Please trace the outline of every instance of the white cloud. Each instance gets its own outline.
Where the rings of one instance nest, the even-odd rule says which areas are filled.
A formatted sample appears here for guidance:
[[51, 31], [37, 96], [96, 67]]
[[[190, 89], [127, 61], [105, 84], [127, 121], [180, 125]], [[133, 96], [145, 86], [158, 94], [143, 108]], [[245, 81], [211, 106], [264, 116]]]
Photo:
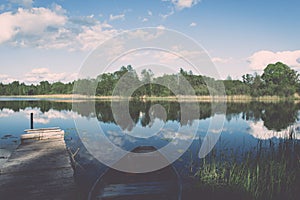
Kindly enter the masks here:
[[99, 24], [91, 27], [87, 26], [83, 26], [82, 29], [83, 29], [81, 33], [77, 35], [76, 39], [81, 45], [81, 49], [84, 50], [89, 50], [94, 48], [98, 46], [100, 42], [105, 40], [111, 37], [116, 34], [117, 34], [117, 31], [113, 29], [107, 30], [103, 30], [103, 25]]
[[31, 74], [34, 75], [46, 74], [50, 72], [50, 70], [46, 68], [34, 68], [36, 69], [32, 69]]
[[[62, 49], [62, 48], [70, 50], [90, 50], [100, 43], [119, 32], [106, 22], [101, 22], [93, 17], [95, 15], [86, 16], [68, 17], [66, 11], [59, 4], [53, 4], [50, 9], [41, 7], [39, 8], [18, 8], [16, 12], [5, 12], [0, 15], [0, 25], [1, 29], [0, 34], [0, 43], [7, 43], [13, 46], [20, 47], [31, 47], [47, 49]], [[113, 20], [118, 18], [121, 16], [112, 16]]]
[[[171, 8], [170, 12], [169, 12], [165, 14], [159, 14], [160, 17], [165, 20], [166, 19], [171, 16], [175, 13], [175, 9], [179, 11], [185, 8], [190, 8], [199, 3], [200, 2], [202, 1], [200, 0], [161, 0], [167, 2], [171, 2], [172, 4], [173, 5], [169, 7]], [[149, 12], [148, 13], [149, 15]], [[152, 16], [152, 13], [151, 14]]]
[[109, 20], [111, 21], [116, 20], [124, 20], [125, 18], [125, 14], [115, 15], [110, 14]]
[[0, 74], [0, 79], [7, 78], [9, 76], [5, 74]]
[[143, 17], [142, 22], [147, 22], [148, 20], [148, 18], [144, 18]]
[[19, 8], [16, 13], [7, 12], [0, 14], [0, 24], [1, 28], [0, 35], [0, 43], [2, 43], [10, 40], [18, 34], [23, 35], [37, 36], [43, 34], [47, 28], [53, 28], [61, 26], [65, 24], [67, 20], [66, 16], [60, 15], [51, 10], [44, 8], [37, 8], [27, 9]]
[[149, 9], [147, 12], [149, 16], [152, 16], [153, 14]]
[[175, 6], [178, 10], [180, 10], [186, 8], [190, 8], [195, 5], [199, 3], [202, 0], [171, 0], [171, 1]]
[[79, 46], [78, 41], [75, 40], [75, 38], [74, 34], [70, 30], [63, 27], [62, 27], [53, 32], [49, 32], [45, 33], [40, 37], [34, 40], [25, 37], [23, 40], [15, 42], [15, 46], [33, 46], [38, 48], [47, 49], [57, 49], [66, 48], [70, 50], [72, 50], [75, 46]]
[[[23, 82], [27, 83], [31, 83], [36, 84], [40, 82], [41, 81], [46, 80], [50, 82], [55, 82], [59, 81], [64, 82], [69, 82], [74, 80], [75, 78], [76, 80], [77, 74], [75, 73], [71, 74], [65, 73], [55, 73], [51, 72], [48, 68], [34, 68], [36, 69], [32, 69], [32, 71], [28, 73], [26, 73], [23, 79]], [[22, 78], [21, 79], [22, 81]]]
[[287, 51], [275, 52], [263, 50], [264, 51], [259, 51], [254, 53], [253, 55], [248, 58], [249, 65], [252, 70], [263, 70], [268, 64], [272, 63], [281, 62], [286, 64], [294, 68], [300, 68], [300, 50], [292, 51]]
[[10, 83], [17, 80], [17, 78], [14, 78], [6, 74], [0, 74], [0, 82], [5, 84]]
[[76, 79], [77, 79], [77, 73], [71, 73], [73, 74], [67, 73], [56, 73], [52, 72], [47, 68], [35, 68], [31, 70], [31, 71], [20, 77], [14, 77], [4, 74], [0, 74], [0, 82], [5, 83], [5, 84], [10, 83], [16, 80], [20, 81], [18, 82], [23, 82], [27, 84], [38, 84], [39, 82], [47, 80], [47, 81], [52, 82], [59, 82], [57, 81], [66, 82], [70, 82]]
[[197, 25], [197, 23], [193, 22], [189, 25], [192, 27], [198, 26]]

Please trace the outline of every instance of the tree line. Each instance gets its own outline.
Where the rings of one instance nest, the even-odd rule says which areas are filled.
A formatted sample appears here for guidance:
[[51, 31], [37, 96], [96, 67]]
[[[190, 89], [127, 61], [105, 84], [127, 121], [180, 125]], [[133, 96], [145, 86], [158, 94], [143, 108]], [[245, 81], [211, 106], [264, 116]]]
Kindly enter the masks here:
[[[176, 94], [182, 95], [187, 94], [188, 87], [186, 83], [189, 83], [195, 95], [209, 95], [213, 90], [209, 90], [207, 85], [213, 86], [217, 91], [222, 82], [225, 87], [225, 91], [227, 95], [249, 95], [254, 97], [268, 95], [273, 95], [289, 97], [300, 91], [300, 87], [299, 74], [288, 66], [280, 62], [267, 65], [262, 75], [255, 74], [246, 74], [242, 76], [242, 80], [233, 80], [229, 77], [225, 80], [216, 80], [210, 77], [200, 75], [196, 75], [191, 71], [187, 72], [181, 68], [177, 74], [165, 74], [156, 78], [150, 69], [144, 69], [139, 76], [131, 65], [121, 67], [120, 70], [110, 73], [103, 73], [92, 79], [81, 79], [66, 83], [59, 82], [51, 83], [47, 81], [42, 81], [36, 85], [27, 85], [18, 81], [7, 84], [0, 83], [0, 95], [33, 95], [56, 94], [69, 94], [76, 93], [86, 95], [108, 96], [120, 94], [138, 86], [130, 95], [134, 97], [147, 96], [173, 96]], [[120, 87], [119, 81], [122, 81], [122, 87]]]
[[66, 83], [58, 82], [52, 83], [47, 82], [49, 81], [41, 81], [39, 84], [35, 85], [34, 84], [28, 85], [24, 84], [26, 83], [21, 83], [18, 81], [13, 81], [12, 83], [6, 84], [0, 83], [0, 95], [35, 95], [56, 94], [72, 94], [73, 90], [74, 82]]

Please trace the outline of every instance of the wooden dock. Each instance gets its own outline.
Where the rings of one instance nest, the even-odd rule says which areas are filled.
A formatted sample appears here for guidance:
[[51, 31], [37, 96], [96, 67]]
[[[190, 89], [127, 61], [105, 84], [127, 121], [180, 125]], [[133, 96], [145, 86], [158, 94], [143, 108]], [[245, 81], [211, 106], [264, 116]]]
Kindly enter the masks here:
[[7, 200], [26, 200], [45, 199], [54, 200], [76, 199], [76, 190], [73, 175], [73, 170], [71, 166], [70, 160], [64, 140], [64, 131], [57, 128], [50, 128], [46, 129], [36, 129], [24, 130], [28, 133], [21, 136], [21, 145], [15, 150], [7, 161], [0, 170], [0, 199]]

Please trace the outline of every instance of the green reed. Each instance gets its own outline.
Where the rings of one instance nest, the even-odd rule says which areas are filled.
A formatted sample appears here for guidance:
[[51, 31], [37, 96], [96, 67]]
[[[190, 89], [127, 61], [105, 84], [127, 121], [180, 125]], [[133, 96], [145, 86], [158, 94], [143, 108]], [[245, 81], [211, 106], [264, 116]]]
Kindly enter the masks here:
[[256, 147], [244, 153], [238, 158], [236, 153], [231, 149], [224, 148], [218, 152], [214, 150], [205, 158], [201, 161], [200, 166], [195, 175], [199, 181], [200, 188], [206, 188], [211, 193], [229, 191], [235, 192], [237, 191], [241, 194], [247, 196], [251, 199], [299, 199], [296, 197], [300, 197], [300, 191], [299, 187], [300, 183], [300, 140], [284, 139], [275, 144], [272, 140], [266, 141], [259, 141]]

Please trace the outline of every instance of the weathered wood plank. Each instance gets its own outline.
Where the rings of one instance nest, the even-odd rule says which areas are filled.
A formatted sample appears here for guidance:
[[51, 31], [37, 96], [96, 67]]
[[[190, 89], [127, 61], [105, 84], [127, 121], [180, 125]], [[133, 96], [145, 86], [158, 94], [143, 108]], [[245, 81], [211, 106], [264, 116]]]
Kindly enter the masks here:
[[57, 127], [48, 127], [50, 128], [46, 128], [32, 129], [27, 129], [23, 131], [28, 132], [37, 131], [38, 132], [46, 130], [56, 130], [61, 128]]
[[21, 140], [32, 139], [37, 139], [41, 140], [55, 138], [63, 138], [64, 136], [64, 131], [41, 131], [43, 132], [35, 133], [29, 133], [21, 135]]
[[18, 148], [14, 151], [23, 151], [41, 149], [46, 149], [51, 147], [52, 148], [56, 148], [60, 147], [65, 148], [65, 142], [61, 139], [63, 138], [54, 138], [50, 140], [30, 140], [22, 141], [22, 148]]
[[[24, 142], [15, 150], [7, 161], [2, 167], [0, 171], [0, 199], [25, 199], [76, 199], [76, 192], [75, 183], [73, 177], [73, 170], [70, 163], [70, 159], [64, 142], [63, 137], [58, 138], [42, 137], [43, 140], [32, 140]], [[48, 134], [43, 128], [42, 132], [48, 135], [53, 133], [52, 129]], [[65, 132], [58, 130], [57, 134], [62, 134]]]

